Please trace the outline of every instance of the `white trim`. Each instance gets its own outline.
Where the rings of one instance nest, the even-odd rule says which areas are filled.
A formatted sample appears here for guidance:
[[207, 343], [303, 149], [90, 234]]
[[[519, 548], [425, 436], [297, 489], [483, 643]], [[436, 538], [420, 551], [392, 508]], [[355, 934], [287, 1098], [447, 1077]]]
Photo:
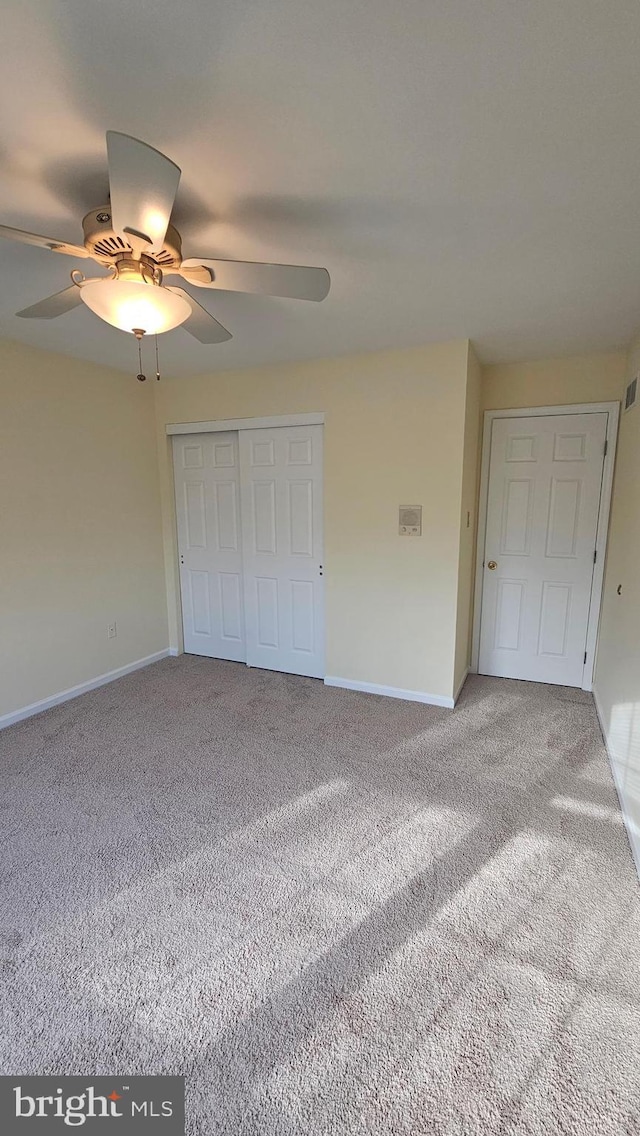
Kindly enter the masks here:
[[165, 426], [166, 435], [172, 435], [232, 431], [277, 427], [324, 425], [325, 419], [324, 413], [318, 412], [262, 417], [239, 418], [228, 420], [218, 420], [198, 422], [176, 423], [170, 423]]
[[608, 405], [608, 417], [606, 441], [607, 447], [603, 468], [598, 522], [596, 540], [597, 559], [593, 570], [590, 606], [586, 643], [587, 661], [584, 668], [582, 688], [589, 691], [593, 690], [597, 645], [604, 581], [604, 576], [611, 506], [620, 409], [620, 404], [616, 402]]
[[177, 647], [170, 647], [168, 650], [168, 655], [171, 657], [177, 657], [185, 652], [180, 651]]
[[461, 680], [453, 696], [454, 706], [458, 700], [470, 672], [470, 667], [467, 667], [464, 672]]
[[588, 691], [593, 690], [593, 678], [605, 563], [620, 408], [620, 402], [607, 402], [570, 405], [486, 410], [484, 415], [480, 486], [478, 506], [478, 527], [476, 553], [476, 568], [471, 672], [478, 673], [482, 596], [484, 573], [483, 566], [487, 519], [491, 432], [494, 419], [590, 413], [604, 413], [608, 415], [606, 440], [607, 452], [604, 459], [596, 542], [597, 558], [592, 577], [591, 596], [586, 641], [587, 661], [584, 666], [581, 688]]
[[0, 717], [0, 729], [4, 728], [100, 687], [167, 657], [173, 653], [169, 647], [165, 649], [103, 674], [14, 711]]
[[640, 878], [640, 831], [632, 819], [626, 807], [626, 796], [621, 776], [621, 763], [617, 761], [610, 744], [605, 725], [604, 717], [597, 692], [594, 687], [593, 695], [596, 712], [619, 801], [620, 807], [634, 862], [638, 874]]
[[446, 708], [453, 709], [454, 705], [454, 698], [418, 691], [408, 690], [371, 683], [358, 681], [332, 676], [325, 676], [324, 685], [405, 700], [418, 702]]
[[610, 413], [614, 407], [620, 408], [620, 402], [611, 402], [576, 404], [566, 404], [555, 406], [539, 406], [524, 408], [517, 407], [485, 410], [484, 415], [485, 419], [521, 417], [537, 417], [561, 414], [592, 413]]

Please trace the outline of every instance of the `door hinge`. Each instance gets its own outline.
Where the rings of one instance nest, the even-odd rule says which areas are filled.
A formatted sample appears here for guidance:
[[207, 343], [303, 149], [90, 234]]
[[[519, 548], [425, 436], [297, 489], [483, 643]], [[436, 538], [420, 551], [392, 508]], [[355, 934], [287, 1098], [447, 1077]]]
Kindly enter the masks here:
[[584, 654], [584, 660], [583, 660], [586, 665], [587, 657], [587, 651], [585, 651]]
[[593, 561], [594, 565], [596, 563], [597, 559], [597, 550], [598, 549], [594, 550]]
[[604, 456], [608, 455], [607, 454], [608, 448], [608, 439], [605, 439], [604, 448]]

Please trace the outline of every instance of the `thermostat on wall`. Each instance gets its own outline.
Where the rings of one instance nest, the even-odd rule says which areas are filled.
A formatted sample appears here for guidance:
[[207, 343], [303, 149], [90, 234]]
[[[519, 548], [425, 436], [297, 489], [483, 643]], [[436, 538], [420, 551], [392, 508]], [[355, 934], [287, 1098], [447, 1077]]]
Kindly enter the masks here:
[[422, 506], [399, 506], [399, 535], [421, 535], [422, 531]]

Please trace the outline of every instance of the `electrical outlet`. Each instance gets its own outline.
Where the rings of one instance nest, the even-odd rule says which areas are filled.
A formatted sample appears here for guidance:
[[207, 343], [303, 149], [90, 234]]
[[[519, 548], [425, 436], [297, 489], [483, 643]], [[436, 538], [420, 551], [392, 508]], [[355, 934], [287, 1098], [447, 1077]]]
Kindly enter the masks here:
[[112, 639], [116, 638], [117, 634], [117, 627], [115, 621], [108, 625], [107, 632], [108, 639]]

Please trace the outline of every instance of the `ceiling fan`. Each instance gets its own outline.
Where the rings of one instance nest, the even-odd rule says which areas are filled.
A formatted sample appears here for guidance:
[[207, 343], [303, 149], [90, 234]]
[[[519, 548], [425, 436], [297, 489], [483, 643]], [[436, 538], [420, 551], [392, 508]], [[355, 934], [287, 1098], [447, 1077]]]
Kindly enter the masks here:
[[84, 245], [76, 245], [1, 225], [0, 236], [78, 258], [91, 258], [110, 272], [108, 276], [86, 278], [78, 268], [70, 272], [73, 285], [17, 313], [19, 317], [50, 319], [63, 314], [84, 302], [96, 314], [116, 328], [133, 333], [139, 342], [144, 334], [160, 334], [181, 325], [201, 343], [219, 343], [231, 338], [231, 333], [182, 288], [165, 284], [164, 278], [178, 276], [197, 287], [320, 301], [326, 297], [330, 286], [329, 272], [323, 268], [259, 263], [196, 257], [183, 260], [180, 232], [169, 222], [182, 170], [168, 158], [145, 143], [122, 133], [109, 131], [106, 135], [110, 193], [109, 203], [87, 213], [83, 220]]

